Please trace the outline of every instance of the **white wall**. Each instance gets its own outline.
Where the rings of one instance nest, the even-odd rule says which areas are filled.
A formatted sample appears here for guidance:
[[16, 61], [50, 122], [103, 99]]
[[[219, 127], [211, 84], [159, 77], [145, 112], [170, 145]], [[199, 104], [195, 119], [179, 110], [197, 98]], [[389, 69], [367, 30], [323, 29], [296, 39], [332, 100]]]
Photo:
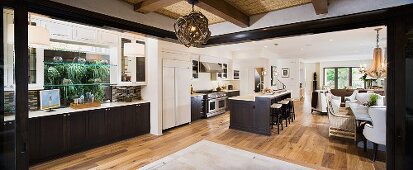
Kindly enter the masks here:
[[267, 73], [267, 74], [264, 78], [264, 88], [269, 87], [270, 87], [271, 79], [269, 72], [270, 66], [269, 59], [261, 58], [257, 58], [253, 59], [247, 59], [235, 60], [233, 61], [239, 63], [240, 77], [239, 83], [240, 93], [241, 95], [245, 95], [254, 93], [254, 82], [255, 76], [254, 74], [255, 68], [262, 68], [266, 69]]
[[[292, 98], [297, 99], [299, 99], [300, 87], [299, 89], [300, 79], [300, 63], [299, 59], [277, 59], [276, 62], [277, 70], [279, 74], [278, 77], [278, 79], [286, 85], [287, 90], [291, 90], [292, 92]], [[290, 74], [288, 78], [283, 78], [282, 75], [282, 69], [284, 68], [288, 68], [290, 72]]]
[[305, 75], [306, 79], [303, 85], [305, 87], [305, 91], [307, 95], [311, 95], [311, 93], [313, 89], [313, 75], [315, 71], [317, 75], [317, 88], [319, 88], [320, 81], [319, 83], [320, 74], [319, 63], [306, 63], [304, 64], [305, 68]]
[[151, 128], [150, 133], [157, 135], [162, 135], [162, 79], [161, 75], [162, 71], [162, 60], [159, 49], [159, 41], [156, 39], [148, 38], [146, 42], [147, 58], [147, 81], [148, 85], [142, 88], [142, 95], [143, 99], [150, 101], [150, 122]]
[[323, 73], [324, 68], [331, 67], [360, 67], [360, 64], [365, 64], [367, 65], [367, 69], [371, 64], [372, 60], [351, 60], [347, 61], [336, 61], [324, 62], [320, 62], [319, 74], [320, 80], [320, 86], [321, 88], [324, 84], [324, 71]]

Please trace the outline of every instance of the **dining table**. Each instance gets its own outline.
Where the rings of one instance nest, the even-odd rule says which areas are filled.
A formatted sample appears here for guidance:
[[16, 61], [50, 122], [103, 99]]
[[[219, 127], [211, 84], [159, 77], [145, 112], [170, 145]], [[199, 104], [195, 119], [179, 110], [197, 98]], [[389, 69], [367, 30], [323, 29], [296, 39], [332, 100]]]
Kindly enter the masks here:
[[369, 107], [356, 102], [351, 102], [353, 103], [348, 103], [349, 106], [351, 110], [354, 115], [355, 119], [359, 125], [360, 122], [372, 122], [372, 120], [369, 114], [368, 113], [368, 109]]

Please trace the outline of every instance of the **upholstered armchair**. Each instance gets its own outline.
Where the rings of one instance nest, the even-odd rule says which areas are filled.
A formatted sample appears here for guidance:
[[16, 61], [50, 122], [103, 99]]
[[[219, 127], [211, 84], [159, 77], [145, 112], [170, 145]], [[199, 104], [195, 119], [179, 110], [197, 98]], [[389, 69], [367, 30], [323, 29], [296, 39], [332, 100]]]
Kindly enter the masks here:
[[378, 144], [385, 145], [386, 145], [386, 107], [384, 106], [373, 106], [369, 108], [368, 112], [372, 120], [372, 125], [368, 124], [365, 125], [363, 130], [363, 134], [367, 140], [371, 141], [374, 145], [373, 150], [373, 161], [375, 161], [377, 152]]
[[347, 112], [344, 112], [340, 111], [340, 107], [339, 105], [341, 101], [341, 98], [330, 95], [328, 95], [327, 98], [327, 108], [329, 120], [329, 136], [334, 136], [352, 139], [356, 141], [356, 128], [355, 117]]
[[353, 95], [347, 96], [349, 97], [344, 97], [344, 101], [347, 103], [348, 102], [355, 102], [356, 100], [356, 96], [358, 92], [359, 94], [359, 91], [358, 90], [354, 90], [352, 94]]

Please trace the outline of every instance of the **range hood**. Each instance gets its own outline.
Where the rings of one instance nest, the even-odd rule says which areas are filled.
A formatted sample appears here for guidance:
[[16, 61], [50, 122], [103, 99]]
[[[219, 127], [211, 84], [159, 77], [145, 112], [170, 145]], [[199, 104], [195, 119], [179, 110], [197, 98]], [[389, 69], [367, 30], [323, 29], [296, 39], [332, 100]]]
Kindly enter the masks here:
[[216, 63], [201, 62], [200, 67], [200, 72], [212, 73], [223, 72], [223, 70], [222, 66]]

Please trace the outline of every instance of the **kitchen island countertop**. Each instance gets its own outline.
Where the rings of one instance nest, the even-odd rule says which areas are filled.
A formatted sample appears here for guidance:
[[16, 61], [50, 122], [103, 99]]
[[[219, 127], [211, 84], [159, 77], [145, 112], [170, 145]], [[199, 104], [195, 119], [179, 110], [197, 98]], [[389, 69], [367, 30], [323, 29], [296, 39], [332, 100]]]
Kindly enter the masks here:
[[234, 97], [228, 98], [231, 100], [236, 100], [249, 101], [254, 102], [256, 97], [263, 97], [270, 98], [274, 98], [285, 95], [289, 93], [291, 93], [291, 91], [289, 90], [286, 90], [282, 91], [277, 91], [273, 94], [269, 94], [257, 93], [253, 94], [245, 95]]

